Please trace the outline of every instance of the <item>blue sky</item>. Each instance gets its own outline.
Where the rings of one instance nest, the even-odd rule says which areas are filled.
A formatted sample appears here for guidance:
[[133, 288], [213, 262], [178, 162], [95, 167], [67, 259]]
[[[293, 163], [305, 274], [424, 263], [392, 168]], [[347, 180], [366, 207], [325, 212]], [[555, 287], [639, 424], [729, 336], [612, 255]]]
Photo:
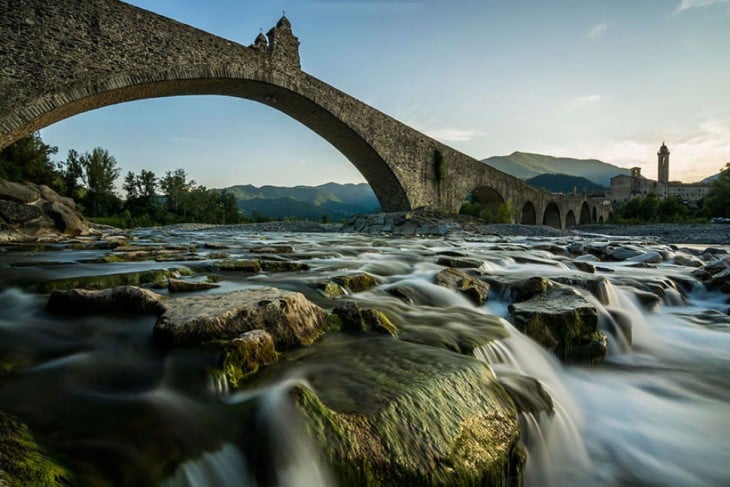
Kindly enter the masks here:
[[[671, 151], [670, 178], [694, 182], [718, 171], [730, 157], [730, 0], [562, 0], [344, 1], [136, 0], [128, 2], [248, 46], [261, 28], [266, 32], [285, 11], [299, 40], [302, 66], [308, 73], [398, 119], [478, 159], [520, 151], [584, 158], [596, 158], [625, 167], [639, 165], [647, 177], [656, 177], [656, 149], [665, 140]], [[61, 159], [71, 147], [83, 152], [102, 145], [116, 157], [123, 172], [150, 169], [159, 174], [181, 167], [196, 181], [209, 187], [249, 184], [291, 185], [365, 181], [355, 168], [322, 138], [292, 119], [261, 104], [234, 98], [198, 96], [136, 101], [81, 114], [41, 130], [45, 142], [58, 146]]]

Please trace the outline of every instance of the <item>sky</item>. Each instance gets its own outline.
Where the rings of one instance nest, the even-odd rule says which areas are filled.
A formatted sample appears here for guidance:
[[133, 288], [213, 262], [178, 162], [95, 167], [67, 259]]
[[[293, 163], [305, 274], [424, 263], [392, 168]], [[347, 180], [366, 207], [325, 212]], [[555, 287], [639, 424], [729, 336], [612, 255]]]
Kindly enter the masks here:
[[[624, 167], [640, 166], [645, 177], [656, 178], [656, 152], [664, 140], [670, 149], [670, 179], [694, 182], [719, 171], [730, 159], [730, 0], [420, 0], [345, 0], [209, 0], [134, 0], [130, 3], [248, 46], [262, 28], [265, 33], [285, 13], [300, 41], [301, 66], [306, 72], [395, 118], [477, 159], [520, 151], [565, 157], [594, 158]], [[366, 181], [349, 161], [317, 134], [280, 112], [249, 100], [211, 96], [191, 96], [134, 101], [77, 115], [41, 130], [45, 142], [59, 147], [59, 160], [72, 148], [84, 152], [101, 145], [115, 156], [123, 173], [147, 169], [159, 174], [182, 167], [198, 184], [220, 188], [236, 184], [315, 185], [332, 181], [344, 183]]]

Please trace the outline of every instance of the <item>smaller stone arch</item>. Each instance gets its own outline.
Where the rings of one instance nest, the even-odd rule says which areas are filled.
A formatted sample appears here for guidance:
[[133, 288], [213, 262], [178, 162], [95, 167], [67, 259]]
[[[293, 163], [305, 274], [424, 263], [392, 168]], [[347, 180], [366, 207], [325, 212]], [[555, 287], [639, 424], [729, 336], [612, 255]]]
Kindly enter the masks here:
[[595, 205], [592, 210], [592, 221], [595, 222], [597, 221], [597, 211]]
[[483, 219], [490, 223], [511, 223], [512, 219], [512, 215], [504, 212], [511, 213], [509, 206], [503, 196], [494, 188], [487, 186], [480, 186], [471, 191], [465, 198], [461, 208], [460, 213], [478, 217]]
[[599, 215], [598, 222], [598, 223], [602, 223], [600, 224], [604, 223], [604, 219], [602, 215], [600, 217]]
[[575, 215], [572, 209], [567, 212], [565, 219], [565, 227], [567, 228], [571, 228], [575, 226], [576, 226], [576, 220]]
[[581, 206], [580, 216], [579, 221], [579, 225], [586, 225], [592, 223], [595, 219], [592, 220], [590, 210], [587, 202], [584, 201]]
[[535, 207], [531, 201], [527, 201], [522, 208], [520, 222], [521, 224], [530, 225], [537, 225], [537, 219]]
[[542, 221], [543, 225], [545, 225], [560, 229], [562, 228], [561, 217], [559, 208], [557, 204], [551, 201], [546, 207], [544, 212]]

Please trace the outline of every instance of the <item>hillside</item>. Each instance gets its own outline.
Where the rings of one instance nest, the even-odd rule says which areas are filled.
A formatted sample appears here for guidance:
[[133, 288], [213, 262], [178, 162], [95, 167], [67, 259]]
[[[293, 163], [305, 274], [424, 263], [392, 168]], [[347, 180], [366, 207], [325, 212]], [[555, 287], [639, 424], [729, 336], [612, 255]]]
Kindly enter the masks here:
[[239, 185], [221, 189], [234, 195], [239, 208], [249, 217], [258, 214], [272, 218], [283, 218], [287, 217], [320, 221], [324, 215], [331, 221], [337, 221], [349, 218], [355, 214], [375, 212], [379, 209], [379, 202], [369, 185], [365, 183], [351, 184], [328, 183], [318, 186], [298, 186], [294, 187]]
[[534, 186], [544, 189], [551, 192], [568, 194], [573, 193], [575, 188], [579, 194], [585, 192], [592, 193], [604, 191], [607, 188], [594, 183], [590, 180], [583, 177], [566, 175], [567, 174], [543, 174], [527, 179], [527, 182]]
[[631, 170], [593, 159], [577, 159], [519, 152], [515, 152], [507, 156], [496, 156], [481, 160], [486, 164], [507, 173], [523, 179], [527, 179], [544, 174], [561, 174], [585, 178], [600, 186], [610, 187], [610, 178], [619, 174], [629, 174]]

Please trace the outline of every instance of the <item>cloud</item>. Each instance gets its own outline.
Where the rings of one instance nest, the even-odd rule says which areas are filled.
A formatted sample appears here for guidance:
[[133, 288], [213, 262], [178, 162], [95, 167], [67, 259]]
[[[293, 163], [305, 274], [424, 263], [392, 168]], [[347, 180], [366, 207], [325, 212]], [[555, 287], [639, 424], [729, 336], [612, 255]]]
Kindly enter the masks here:
[[730, 159], [730, 119], [724, 120], [709, 119], [704, 121], [691, 130], [673, 129], [661, 134], [654, 134], [637, 139], [614, 140], [603, 144], [595, 144], [595, 141], [586, 141], [586, 144], [579, 147], [550, 147], [547, 153], [558, 156], [585, 158], [594, 158], [627, 168], [636, 166], [642, 168], [642, 174], [651, 179], [657, 179], [657, 151], [663, 140], [671, 151], [670, 160], [670, 179], [685, 182], [696, 182], [720, 171]]
[[680, 13], [687, 10], [698, 8], [702, 8], [718, 4], [723, 4], [730, 3], [730, 0], [681, 0], [680, 4], [675, 11], [675, 13]]
[[604, 22], [594, 25], [587, 35], [587, 38], [592, 39], [598, 39], [604, 35], [608, 28], [608, 24]]
[[443, 128], [439, 129], [425, 129], [422, 131], [434, 138], [443, 142], [463, 142], [471, 140], [481, 134], [479, 132], [472, 130], [467, 130], [452, 128]]
[[581, 107], [597, 103], [601, 101], [602, 99], [601, 95], [594, 94], [588, 95], [576, 97], [570, 100], [567, 106], [572, 109]]

